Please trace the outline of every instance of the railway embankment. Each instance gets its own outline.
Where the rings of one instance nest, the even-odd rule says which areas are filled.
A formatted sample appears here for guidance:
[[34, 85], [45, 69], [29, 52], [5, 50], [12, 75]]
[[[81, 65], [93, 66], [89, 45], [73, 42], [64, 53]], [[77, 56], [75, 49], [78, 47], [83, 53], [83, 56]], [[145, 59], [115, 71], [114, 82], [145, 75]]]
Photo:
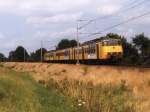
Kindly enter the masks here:
[[140, 87], [140, 92], [143, 87], [143, 89], [142, 91], [150, 94], [150, 90], [149, 86], [150, 82], [150, 69], [148, 68], [143, 68], [129, 67], [109, 66], [105, 66], [101, 65], [97, 66], [81, 65], [74, 65], [60, 64], [56, 64], [38, 63], [3, 63], [3, 66], [10, 68], [16, 71], [24, 72], [28, 72], [32, 73], [33, 77], [38, 81], [38, 80], [42, 80], [46, 81], [52, 78], [56, 80], [62, 80], [67, 78], [68, 79], [78, 80], [86, 82], [93, 82], [94, 86], [95, 85], [102, 83], [108, 83], [117, 84], [123, 81], [126, 82], [127, 85], [133, 88], [135, 88], [135, 93]]

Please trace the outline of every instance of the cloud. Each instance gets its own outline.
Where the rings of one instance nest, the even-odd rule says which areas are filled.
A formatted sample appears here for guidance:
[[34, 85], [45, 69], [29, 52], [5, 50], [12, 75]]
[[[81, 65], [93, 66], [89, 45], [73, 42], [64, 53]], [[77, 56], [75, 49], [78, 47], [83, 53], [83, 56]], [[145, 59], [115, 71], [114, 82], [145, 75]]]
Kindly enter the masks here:
[[108, 5], [104, 5], [97, 8], [98, 13], [102, 15], [110, 15], [116, 12], [120, 9], [120, 6], [115, 4], [106, 4]]
[[0, 39], [4, 39], [5, 37], [3, 33], [1, 31], [0, 33]]
[[30, 24], [44, 24], [53, 23], [54, 24], [59, 23], [70, 22], [74, 22], [82, 16], [82, 13], [78, 12], [80, 13], [70, 14], [57, 14], [59, 15], [45, 17], [45, 16], [31, 17], [27, 18], [27, 23]]
[[77, 10], [79, 8], [83, 7], [87, 5], [92, 1], [90, 0], [74, 0], [76, 1], [68, 0], [43, 0], [45, 1], [41, 0], [0, 0], [0, 6], [1, 12], [3, 11], [24, 15], [22, 14], [26, 15], [30, 15], [35, 13], [39, 14], [37, 13], [42, 12], [46, 11], [44, 12], [54, 13], [63, 12], [71, 10]]

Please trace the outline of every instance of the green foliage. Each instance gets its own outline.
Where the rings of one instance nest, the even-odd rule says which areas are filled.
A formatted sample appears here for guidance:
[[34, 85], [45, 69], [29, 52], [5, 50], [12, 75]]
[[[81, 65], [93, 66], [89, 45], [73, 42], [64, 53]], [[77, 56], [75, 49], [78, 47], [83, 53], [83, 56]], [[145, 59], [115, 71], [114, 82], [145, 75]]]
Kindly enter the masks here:
[[6, 58], [4, 54], [2, 53], [0, 53], [0, 62], [6, 61]]
[[[40, 49], [36, 50], [36, 51], [31, 53], [29, 60], [29, 61], [36, 62], [40, 62], [41, 60], [41, 49]], [[42, 52], [43, 54], [47, 52], [48, 51], [44, 48], [42, 48]]]
[[73, 107], [71, 107], [71, 101], [66, 99], [66, 98], [57, 92], [53, 89], [48, 90], [41, 85], [35, 82], [28, 74], [29, 73], [17, 73], [13, 71], [11, 71], [7, 69], [0, 68], [1, 73], [0, 80], [0, 112], [75, 112], [76, 109]]
[[133, 42], [139, 51], [140, 51], [141, 55], [141, 56], [145, 57], [150, 55], [150, 39], [143, 34], [138, 34], [140, 35], [136, 35], [133, 39]]
[[57, 50], [68, 48], [72, 47], [77, 46], [77, 41], [75, 40], [62, 39], [58, 44], [57, 46]]
[[122, 63], [125, 64], [138, 64], [137, 59], [138, 61], [139, 56], [138, 51], [132, 44], [128, 43], [126, 39], [124, 38], [122, 38], [122, 42], [124, 53], [123, 58], [122, 62], [123, 61]]
[[114, 39], [121, 39], [121, 36], [117, 34], [111, 33], [110, 33], [106, 35], [106, 37]]
[[24, 60], [24, 55], [26, 57], [25, 60], [26, 62], [28, 60], [29, 56], [29, 55], [25, 48], [21, 46], [18, 46], [15, 51], [11, 51], [9, 54], [9, 59], [10, 61], [23, 62]]
[[133, 43], [138, 51], [139, 51], [140, 58], [139, 59], [140, 63], [146, 65], [150, 65], [149, 62], [150, 64], [149, 58], [150, 60], [150, 39], [144, 35], [144, 33], [137, 35], [133, 38]]

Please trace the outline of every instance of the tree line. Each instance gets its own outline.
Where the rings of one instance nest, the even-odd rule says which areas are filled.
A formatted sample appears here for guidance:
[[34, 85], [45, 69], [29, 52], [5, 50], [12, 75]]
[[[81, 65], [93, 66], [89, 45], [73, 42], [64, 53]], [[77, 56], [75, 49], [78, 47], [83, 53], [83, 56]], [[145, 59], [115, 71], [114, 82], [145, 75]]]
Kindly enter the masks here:
[[[7, 58], [4, 54], [0, 53], [0, 62], [8, 61], [9, 62], [25, 62], [23, 61], [28, 62], [39, 62], [41, 61], [41, 50], [42, 52], [42, 54], [46, 53], [48, 51], [44, 48], [42, 48], [42, 50], [41, 49], [41, 48], [38, 49], [33, 52], [32, 52], [29, 54], [27, 50], [22, 46], [18, 46], [14, 51], [10, 51], [9, 54], [9, 55]], [[58, 44], [56, 48], [56, 50], [60, 50], [65, 48], [72, 47], [76, 46], [77, 44], [76, 40], [74, 40], [62, 39]], [[44, 58], [43, 56], [42, 59]]]
[[[131, 41], [130, 42], [123, 36], [116, 34], [112, 33], [110, 33], [105, 36], [105, 37], [102, 38], [108, 37], [107, 38], [121, 39], [124, 51], [123, 59], [119, 62], [122, 64], [127, 65], [131, 64], [132, 65], [150, 65], [150, 38], [144, 35], [144, 33], [136, 35], [133, 37], [131, 37]], [[21, 46], [18, 46], [15, 50], [10, 52], [8, 58], [6, 58], [4, 54], [0, 53], [0, 61], [8, 61], [21, 62], [25, 61], [32, 62], [40, 62], [41, 60], [41, 48], [29, 54], [25, 48]], [[76, 40], [74, 40], [62, 39], [58, 44], [56, 48], [56, 50], [65, 49], [65, 48], [77, 46], [77, 44]], [[44, 48], [42, 48], [42, 52], [43, 54], [48, 51]]]

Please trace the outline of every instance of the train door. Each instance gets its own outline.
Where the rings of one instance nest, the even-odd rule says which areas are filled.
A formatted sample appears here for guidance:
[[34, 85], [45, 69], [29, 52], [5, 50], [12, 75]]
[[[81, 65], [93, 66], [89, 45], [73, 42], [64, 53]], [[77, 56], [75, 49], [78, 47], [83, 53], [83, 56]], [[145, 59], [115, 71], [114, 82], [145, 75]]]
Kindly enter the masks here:
[[65, 50], [64, 53], [64, 60], [69, 60], [69, 50]]
[[82, 49], [82, 59], [85, 60], [85, 50], [83, 46]]
[[99, 58], [100, 54], [99, 56], [100, 50], [98, 42], [96, 45], [96, 49], [97, 59], [99, 59]]
[[96, 43], [93, 43], [89, 45], [88, 58], [89, 59], [97, 59], [96, 47]]

